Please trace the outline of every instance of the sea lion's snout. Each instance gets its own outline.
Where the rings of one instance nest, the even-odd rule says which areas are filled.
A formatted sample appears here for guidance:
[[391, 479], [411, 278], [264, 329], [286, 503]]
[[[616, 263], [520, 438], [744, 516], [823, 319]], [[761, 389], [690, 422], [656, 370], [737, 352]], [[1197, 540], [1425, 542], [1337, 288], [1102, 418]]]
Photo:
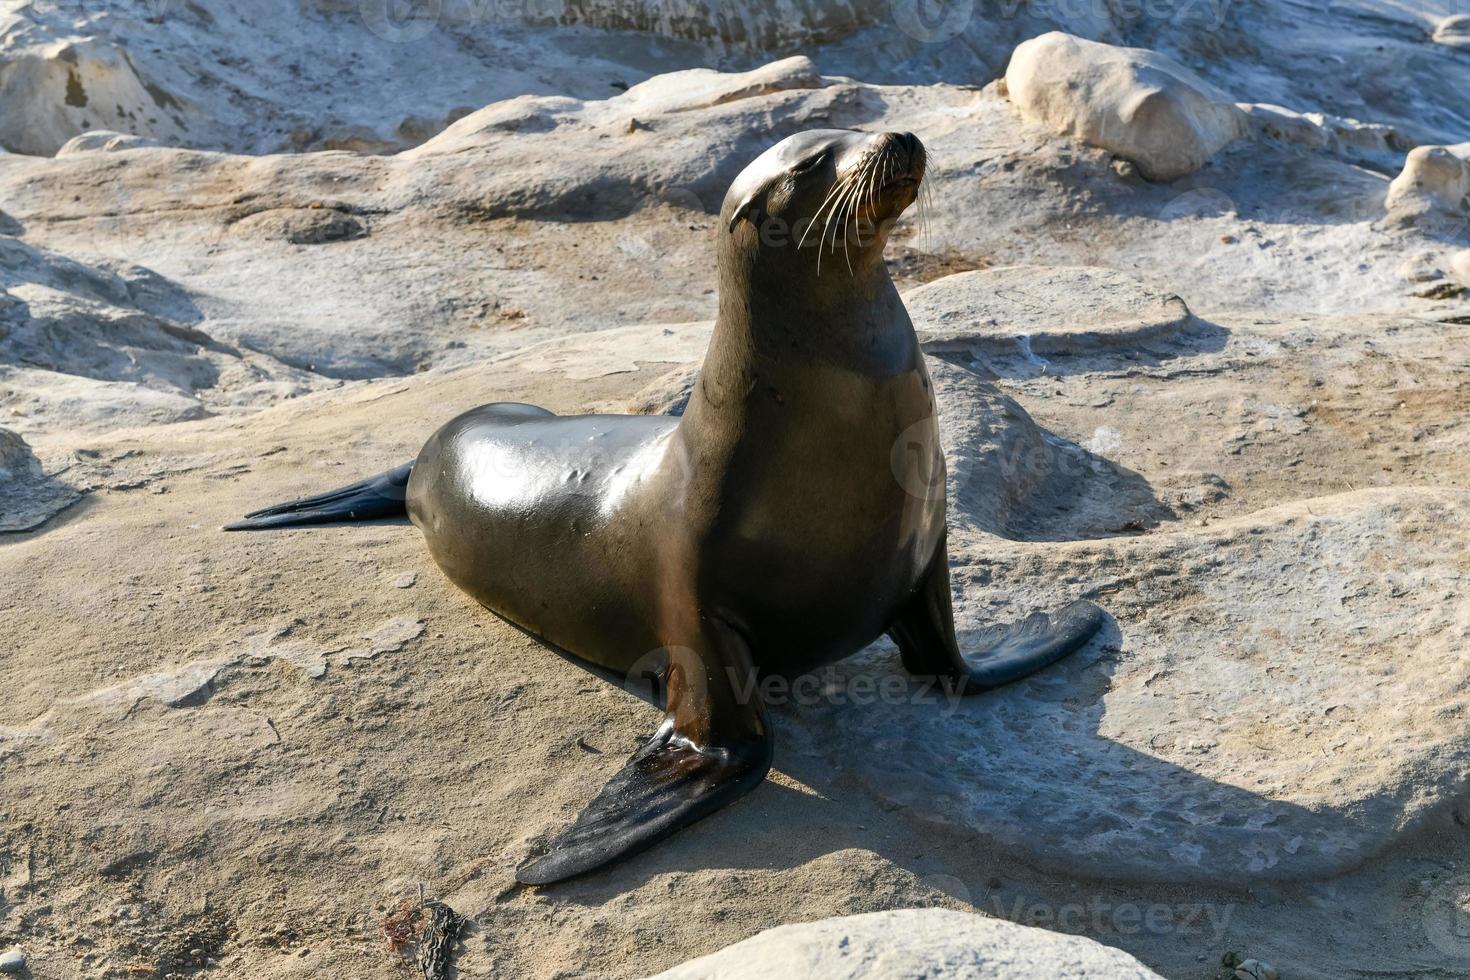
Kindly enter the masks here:
[[721, 240], [722, 250], [754, 252], [759, 262], [770, 265], [773, 275], [786, 276], [793, 270], [792, 255], [799, 256], [801, 271], [820, 276], [824, 258], [840, 254], [844, 267], [853, 272], [881, 267], [883, 245], [901, 215], [923, 195], [928, 152], [914, 133], [846, 130], [810, 130], [787, 138], [763, 154], [737, 177], [726, 196], [721, 213], [727, 236]]
[[907, 199], [895, 201], [900, 211], [907, 207], [917, 195], [919, 187], [923, 180], [927, 162], [927, 153], [921, 141], [911, 132], [888, 132], [881, 135], [882, 144], [880, 152], [883, 158], [881, 168], [884, 178], [881, 185], [884, 192], [900, 197], [907, 194]]

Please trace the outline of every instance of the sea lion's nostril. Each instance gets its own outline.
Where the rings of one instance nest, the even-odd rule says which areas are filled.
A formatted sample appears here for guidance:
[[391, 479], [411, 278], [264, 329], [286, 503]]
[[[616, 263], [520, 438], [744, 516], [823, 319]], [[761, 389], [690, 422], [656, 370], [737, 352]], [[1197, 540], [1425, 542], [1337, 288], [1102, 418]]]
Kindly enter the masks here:
[[891, 135], [892, 143], [895, 148], [902, 151], [907, 157], [910, 167], [914, 166], [922, 157], [922, 145], [916, 136], [910, 132], [896, 132]]

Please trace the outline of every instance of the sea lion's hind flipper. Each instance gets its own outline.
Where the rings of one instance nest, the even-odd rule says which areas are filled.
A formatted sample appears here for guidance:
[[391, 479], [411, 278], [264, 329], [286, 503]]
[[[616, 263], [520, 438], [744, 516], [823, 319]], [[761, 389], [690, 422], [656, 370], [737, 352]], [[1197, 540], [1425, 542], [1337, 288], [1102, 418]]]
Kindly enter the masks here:
[[942, 540], [920, 587], [901, 609], [888, 633], [899, 646], [905, 667], [916, 676], [937, 676], [967, 695], [1006, 685], [1034, 673], [1084, 646], [1106, 622], [1104, 611], [1088, 600], [1077, 600], [1052, 613], [1037, 612], [1017, 623], [992, 628], [977, 652], [968, 656], [960, 652], [954, 632], [946, 546]]
[[409, 462], [379, 475], [326, 493], [280, 504], [251, 512], [244, 519], [225, 525], [224, 530], [250, 530], [351, 521], [360, 521], [406, 515], [406, 489], [413, 465]]
[[1088, 600], [1077, 600], [1053, 612], [1035, 612], [1020, 622], [991, 628], [987, 640], [976, 653], [965, 656], [968, 671], [964, 681], [966, 689], [986, 690], [1013, 682], [1047, 666], [1080, 649], [1097, 633], [1105, 621], [1105, 615], [1098, 606]]
[[545, 853], [526, 862], [515, 873], [519, 882], [541, 886], [583, 874], [640, 851], [707, 816], [758, 786], [770, 768], [774, 741], [744, 642], [731, 631], [716, 629], [720, 634], [703, 653], [684, 647], [670, 648], [672, 662], [667, 672], [667, 713], [656, 735], [626, 762], [568, 828], [546, 844]]
[[579, 875], [641, 851], [717, 810], [750, 791], [762, 781], [770, 765], [770, 732], [760, 739], [717, 749], [700, 749], [674, 735], [669, 722], [627, 762], [577, 818], [574, 824], [547, 844], [547, 852], [518, 868], [516, 878], [526, 884], [545, 885]]

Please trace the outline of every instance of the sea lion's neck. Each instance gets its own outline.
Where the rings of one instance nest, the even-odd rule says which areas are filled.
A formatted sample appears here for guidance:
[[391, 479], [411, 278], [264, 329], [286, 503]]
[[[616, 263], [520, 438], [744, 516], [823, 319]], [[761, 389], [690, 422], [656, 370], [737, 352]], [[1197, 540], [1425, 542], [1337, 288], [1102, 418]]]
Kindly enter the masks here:
[[719, 312], [710, 344], [685, 416], [709, 420], [718, 415], [737, 425], [761, 391], [796, 393], [818, 390], [821, 377], [836, 374], [886, 379], [914, 369], [920, 360], [917, 339], [901, 299], [879, 258], [877, 267], [848, 272], [839, 253], [837, 270], [824, 266], [821, 278], [778, 274], [762, 278], [757, 271], [723, 262]]
[[884, 371], [883, 358], [906, 352], [914, 343], [913, 328], [895, 286], [882, 266], [861, 275], [851, 276], [839, 261], [838, 270], [824, 268], [820, 278], [772, 277], [766, 282], [754, 278], [748, 283], [722, 283], [713, 344], [734, 347], [759, 360], [767, 371], [784, 367], [796, 369], [815, 364], [850, 365], [859, 369]]

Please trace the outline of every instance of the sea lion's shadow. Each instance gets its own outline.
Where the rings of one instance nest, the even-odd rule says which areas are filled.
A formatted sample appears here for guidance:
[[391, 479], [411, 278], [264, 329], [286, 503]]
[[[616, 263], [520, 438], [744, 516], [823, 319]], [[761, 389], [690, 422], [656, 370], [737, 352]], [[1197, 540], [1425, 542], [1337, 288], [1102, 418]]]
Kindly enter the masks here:
[[[786, 706], [773, 710], [778, 745], [772, 776], [751, 794], [652, 849], [606, 871], [554, 886], [560, 899], [595, 906], [636, 889], [659, 875], [695, 871], [789, 871], [845, 851], [869, 852], [913, 873], [921, 882], [979, 907], [989, 892], [986, 882], [1003, 859], [1069, 880], [1236, 886], [1257, 879], [1316, 878], [1343, 871], [1369, 855], [1346, 853], [1330, 868], [1329, 848], [1363, 832], [1345, 816], [1309, 810], [1216, 780], [1108, 738], [1100, 731], [1113, 672], [1126, 653], [1126, 640], [1113, 618], [1084, 650], [1014, 686], [965, 699], [957, 716], [944, 719], [942, 704]], [[1101, 817], [1078, 827], [1074, 837], [1035, 782], [1016, 788], [1010, 812], [971, 810], [972, 821], [958, 820], [953, 797], [964, 795], [959, 772], [900, 770], [913, 756], [898, 748], [894, 766], [873, 758], [885, 743], [934, 737], [953, 721], [957, 737], [982, 714], [1034, 704], [1066, 712], [1066, 730], [1042, 724], [1025, 733], [1030, 757], [1073, 758], [1088, 777], [1056, 799], [1094, 809]], [[849, 677], [902, 668], [893, 649], [877, 645], [844, 662]], [[1006, 794], [1007, 768], [1014, 774], [1026, 754], [996, 753], [983, 792]], [[1294, 851], [1279, 844], [1300, 831], [1306, 860], [1293, 862]], [[1146, 827], [1130, 839], [1130, 820]], [[915, 788], [933, 787], [932, 798]], [[947, 795], [947, 805], [930, 804]]]

